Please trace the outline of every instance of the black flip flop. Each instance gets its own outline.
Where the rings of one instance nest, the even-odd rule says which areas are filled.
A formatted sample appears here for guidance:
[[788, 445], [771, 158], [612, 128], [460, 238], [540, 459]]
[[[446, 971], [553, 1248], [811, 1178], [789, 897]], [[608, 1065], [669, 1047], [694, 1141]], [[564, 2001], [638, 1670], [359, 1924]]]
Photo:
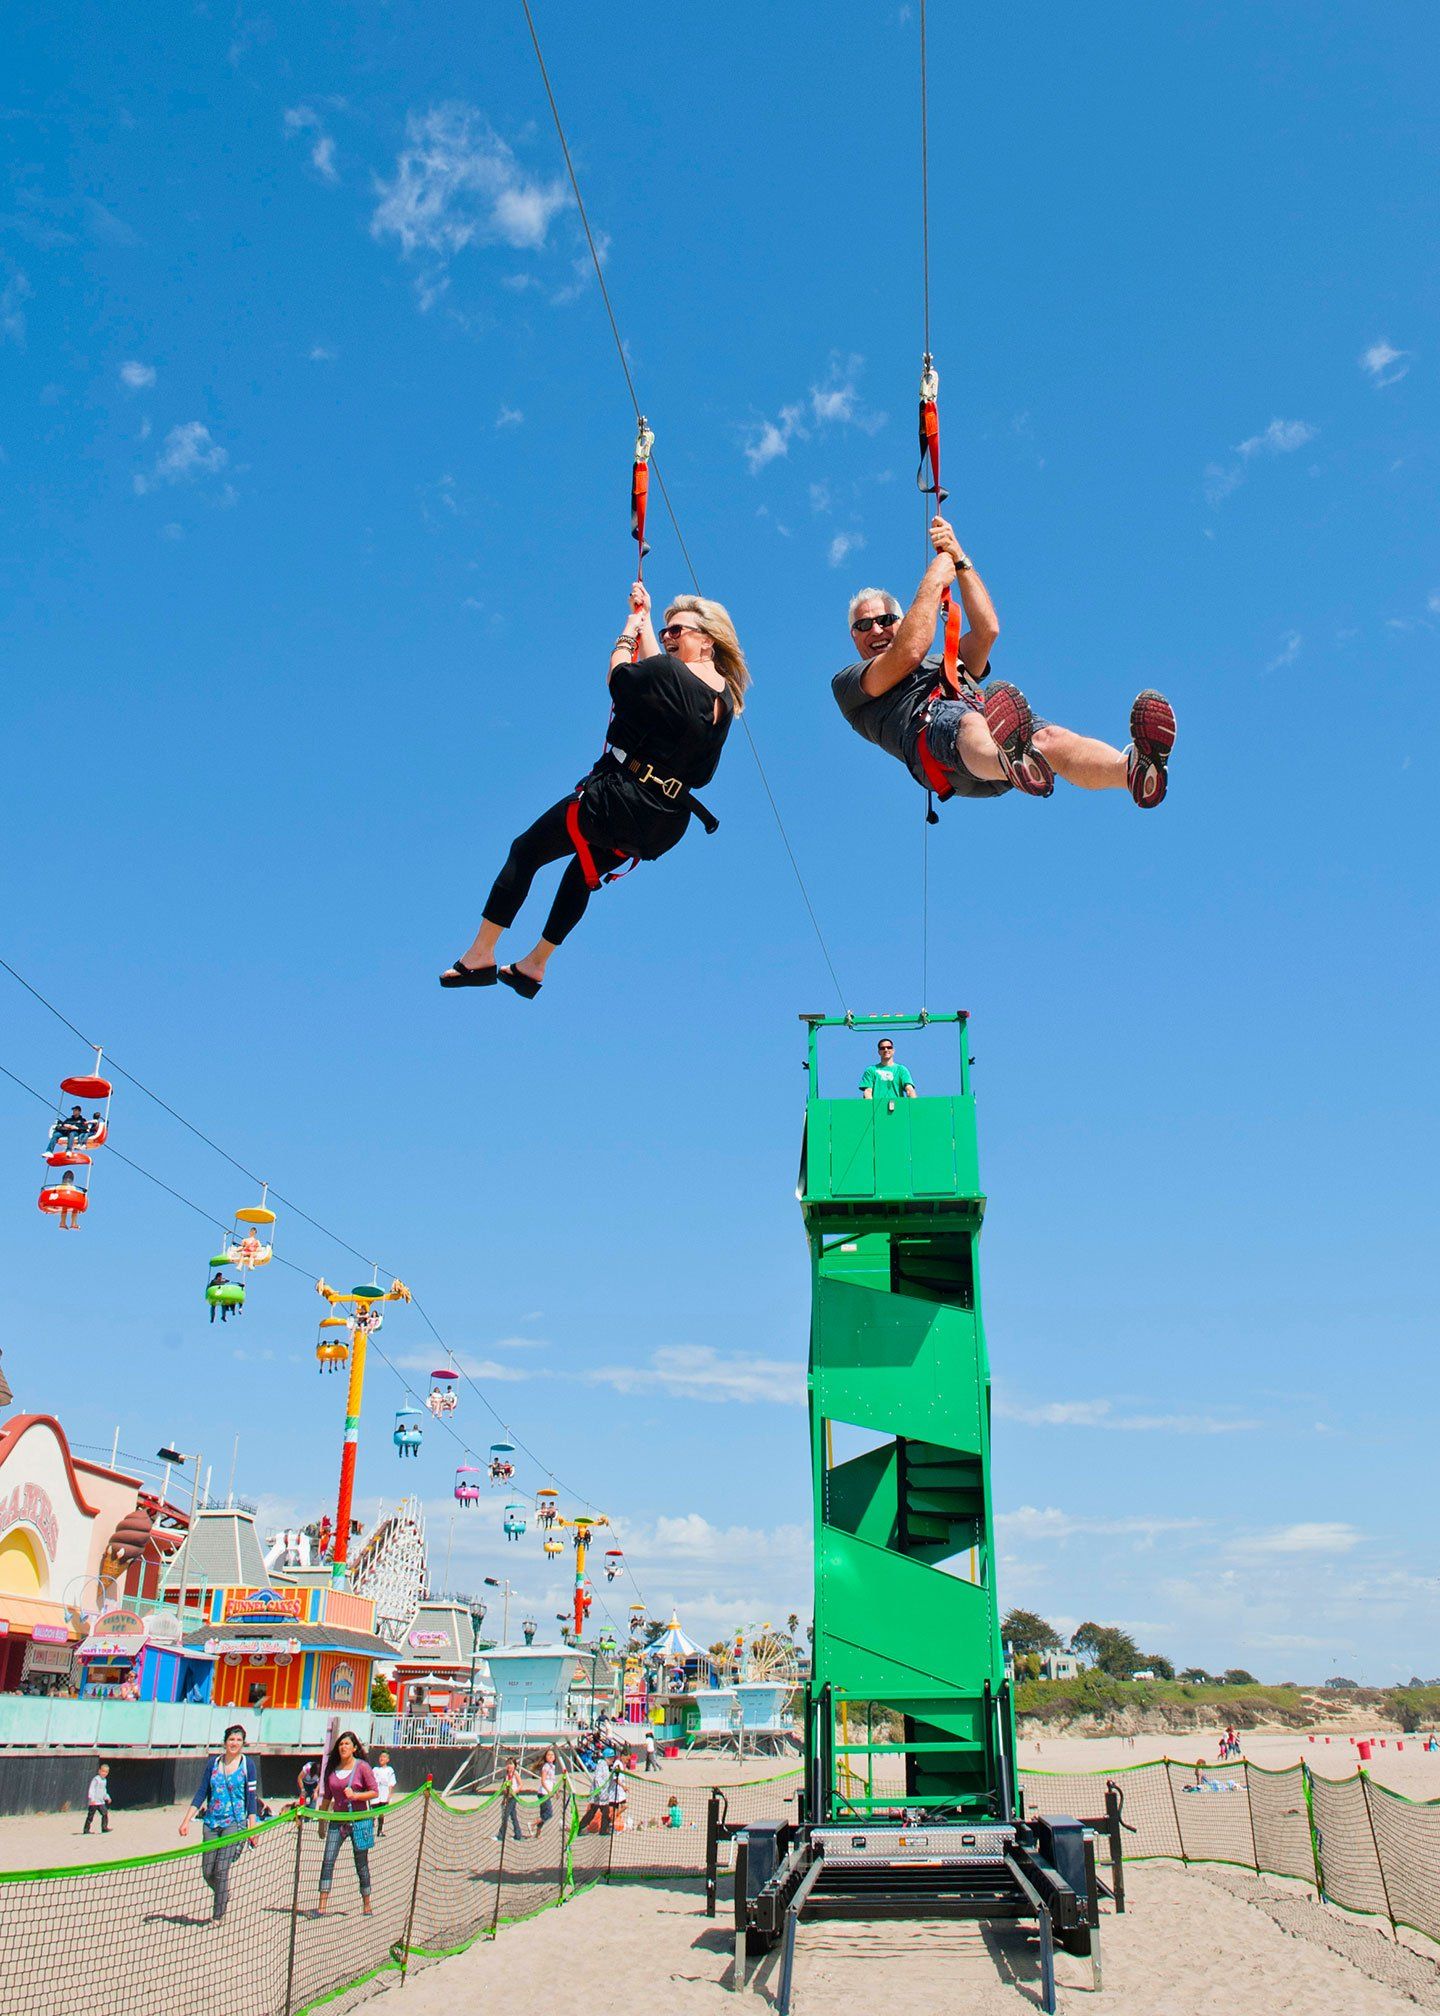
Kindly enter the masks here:
[[497, 968], [493, 965], [486, 968], [476, 969], [466, 967], [458, 957], [453, 963], [453, 970], [441, 975], [439, 983], [444, 988], [483, 987], [496, 984]]
[[541, 992], [542, 983], [519, 971], [512, 965], [506, 965], [498, 968], [498, 980], [524, 999], [532, 1001]]

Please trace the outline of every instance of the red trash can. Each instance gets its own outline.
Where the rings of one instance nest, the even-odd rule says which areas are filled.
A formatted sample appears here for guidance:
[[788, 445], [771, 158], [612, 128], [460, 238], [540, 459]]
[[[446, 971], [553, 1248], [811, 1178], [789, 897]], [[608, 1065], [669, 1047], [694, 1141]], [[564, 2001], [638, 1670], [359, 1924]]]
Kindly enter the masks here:
[[1372, 1759], [1372, 1741], [1361, 1739], [1357, 1746], [1359, 1759], [1363, 1763]]

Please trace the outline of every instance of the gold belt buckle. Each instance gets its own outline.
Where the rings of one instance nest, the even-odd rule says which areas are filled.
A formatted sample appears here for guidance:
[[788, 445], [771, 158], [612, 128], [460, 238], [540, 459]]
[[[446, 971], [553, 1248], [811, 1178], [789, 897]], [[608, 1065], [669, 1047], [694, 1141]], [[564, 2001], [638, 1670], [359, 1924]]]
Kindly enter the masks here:
[[682, 788], [682, 782], [677, 778], [663, 778], [654, 772], [652, 765], [647, 762], [644, 776], [639, 781], [643, 783], [654, 782], [668, 799], [676, 799]]

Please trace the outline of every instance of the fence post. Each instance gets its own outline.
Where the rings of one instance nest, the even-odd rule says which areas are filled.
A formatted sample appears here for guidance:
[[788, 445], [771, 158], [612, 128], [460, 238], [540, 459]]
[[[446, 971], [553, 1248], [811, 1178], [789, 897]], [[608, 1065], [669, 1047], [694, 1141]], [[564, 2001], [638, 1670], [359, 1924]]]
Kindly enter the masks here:
[[1166, 1758], [1163, 1763], [1177, 1837], [1182, 1863], [1188, 1867], [1188, 1854], [1186, 1850], [1173, 1783], [1171, 1759]]
[[495, 1902], [490, 1935], [493, 1939], [498, 1931], [498, 1926], [505, 1860], [505, 1845], [507, 1804], [502, 1792], [500, 1798], [499, 1859], [496, 1878]]
[[428, 1819], [428, 1811], [432, 1793], [432, 1783], [427, 1779], [421, 1789], [422, 1805], [422, 1817], [411, 1893], [403, 1937], [400, 1964], [403, 1985], [408, 1973], [408, 1966]]
[[1398, 1929], [1389, 1897], [1387, 1881], [1375, 1831], [1371, 1799], [1370, 1778], [1364, 1767], [1360, 1767], [1358, 1772], [1361, 1782], [1369, 1828], [1387, 1914], [1392, 1928], [1392, 1936], [1398, 1945]]
[[1307, 1820], [1318, 1900], [1324, 1901], [1325, 1895], [1324, 1887], [1321, 1837], [1315, 1823], [1313, 1803], [1312, 1774], [1307, 1764], [1302, 1759], [1301, 1768]]
[[298, 1922], [298, 1902], [304, 1821], [297, 1811], [294, 1822], [295, 1848], [291, 1909], [287, 1956], [284, 2016], [290, 2016], [293, 2008], [293, 1990]]
[[1251, 1783], [1251, 1768], [1249, 1760], [1242, 1760], [1245, 1778], [1247, 1812], [1252, 1840], [1252, 1860], [1257, 1877], [1260, 1872], [1260, 1865], [1255, 1827]]
[[570, 1839], [571, 1819], [569, 1809], [571, 1793], [567, 1774], [562, 1780], [561, 1822], [559, 1839], [560, 1845], [560, 1857], [558, 1901], [562, 1903], [566, 1901], [567, 1891], [574, 1892], [572, 1844]]
[[606, 1883], [609, 1884], [613, 1867], [616, 1828], [617, 1808], [615, 1802], [610, 1802], [605, 1809], [609, 1818], [609, 1845], [606, 1869]]

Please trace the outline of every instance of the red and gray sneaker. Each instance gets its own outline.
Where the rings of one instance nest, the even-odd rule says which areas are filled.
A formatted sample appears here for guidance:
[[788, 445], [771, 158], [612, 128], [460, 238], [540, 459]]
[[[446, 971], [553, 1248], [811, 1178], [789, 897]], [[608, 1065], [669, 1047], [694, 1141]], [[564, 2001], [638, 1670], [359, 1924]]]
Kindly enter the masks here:
[[1168, 759], [1176, 740], [1176, 721], [1173, 708], [1165, 697], [1151, 688], [1138, 695], [1132, 707], [1130, 726], [1132, 741], [1127, 754], [1127, 784], [1134, 802], [1142, 809], [1149, 809], [1159, 805], [1166, 795]]
[[995, 745], [1005, 780], [1026, 794], [1044, 798], [1053, 794], [1054, 774], [1045, 758], [1033, 746], [1033, 717], [1026, 697], [1014, 685], [1001, 681], [990, 683], [986, 689], [983, 712], [987, 728]]

